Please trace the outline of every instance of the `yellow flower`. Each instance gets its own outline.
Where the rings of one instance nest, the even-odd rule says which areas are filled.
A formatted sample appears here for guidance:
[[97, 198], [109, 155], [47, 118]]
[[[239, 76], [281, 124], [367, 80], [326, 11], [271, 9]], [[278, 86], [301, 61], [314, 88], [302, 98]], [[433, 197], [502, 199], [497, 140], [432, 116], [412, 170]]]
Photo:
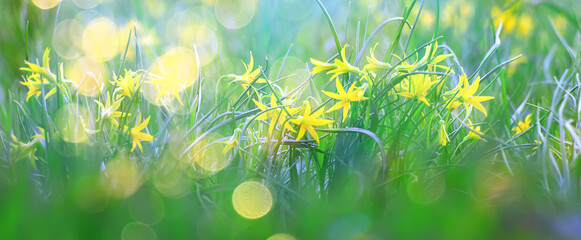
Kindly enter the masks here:
[[468, 135], [463, 139], [466, 140], [482, 140], [486, 142], [487, 142], [486, 140], [482, 138], [479, 134], [484, 134], [480, 131], [481, 127], [480, 126], [474, 127], [473, 124], [470, 119], [468, 119], [469, 127], [472, 131], [469, 131]]
[[439, 81], [433, 80], [424, 74], [410, 75], [409, 88], [404, 92], [398, 92], [397, 94], [401, 96], [406, 97], [424, 102], [426, 105], [430, 106], [430, 104], [427, 100], [425, 96], [426, 96], [428, 90]]
[[311, 72], [310, 74], [314, 75], [322, 72], [326, 72], [334, 69], [338, 67], [337, 66], [335, 63], [330, 63], [324, 62], [311, 58], [310, 60], [312, 64], [316, 65], [315, 66]]
[[38, 140], [38, 141], [43, 140], [45, 140], [45, 130], [43, 128], [39, 127], [36, 128], [38, 129], [40, 133], [38, 134], [33, 135], [32, 138]]
[[231, 149], [234, 147], [238, 147], [239, 145], [238, 139], [240, 138], [241, 133], [241, 129], [237, 128], [238, 129], [235, 129], [234, 133], [229, 139], [224, 141], [220, 141], [219, 143], [225, 143], [226, 145], [223, 150], [223, 154], [225, 154]]
[[502, 9], [497, 6], [493, 6], [491, 10], [491, 14], [494, 20], [494, 25], [497, 29], [501, 21], [503, 22], [503, 31], [506, 33], [511, 33], [514, 29], [517, 24], [518, 20], [516, 16], [513, 14], [514, 8], [512, 7], [508, 9], [503, 11]]
[[[417, 60], [412, 64], [410, 64], [406, 61], [401, 62], [399, 66], [398, 64], [395, 69], [399, 72], [402, 73], [408, 73], [412, 71], [416, 68], [417, 64]], [[393, 56], [396, 57], [400, 62], [402, 59], [402, 58], [394, 54]], [[416, 52], [416, 59], [417, 57], [418, 56]]]
[[319, 143], [319, 137], [315, 130], [312, 126], [317, 126], [326, 125], [331, 123], [334, 121], [323, 119], [317, 119], [324, 111], [324, 107], [315, 112], [311, 114], [311, 109], [310, 102], [306, 99], [303, 103], [301, 115], [298, 118], [289, 120], [293, 123], [300, 126], [300, 128], [296, 140], [300, 140], [304, 135], [307, 130], [313, 138]]
[[445, 146], [446, 146], [449, 141], [445, 126], [445, 121], [441, 120], [439, 122], [440, 127], [439, 128], [439, 141], [438, 141], [440, 145]]
[[518, 22], [517, 31], [518, 34], [525, 37], [529, 36], [532, 31], [534, 27], [534, 21], [532, 18], [529, 14], [522, 14], [519, 18]]
[[557, 15], [557, 16], [552, 17], [552, 20], [557, 31], [563, 34], [564, 30], [566, 30], [567, 25], [567, 21], [568, 21], [565, 16], [561, 15]]
[[[289, 107], [283, 107], [283, 108], [279, 108], [271, 110], [261, 115], [256, 118], [258, 120], [265, 120], [269, 118], [271, 119], [269, 126], [268, 132], [269, 136], [273, 131], [276, 125], [277, 119], [280, 124], [286, 124], [283, 126], [292, 132], [296, 132], [290, 125], [288, 122], [285, 123], [287, 116], [287, 112], [292, 115], [298, 111], [298, 109]], [[278, 106], [276, 97], [271, 93], [270, 100], [270, 108]], [[258, 107], [262, 111], [268, 109], [269, 107], [253, 99], [253, 101]], [[292, 104], [296, 99], [288, 99], [282, 100], [283, 105], [288, 105]], [[283, 109], [284, 108], [286, 109], [286, 111]]]
[[11, 150], [10, 150], [13, 162], [17, 162], [24, 159], [29, 159], [32, 165], [32, 166], [36, 167], [35, 160], [39, 159], [35, 155], [37, 149], [36, 144], [39, 140], [35, 138], [31, 141], [27, 143], [22, 142], [17, 139], [15, 135], [12, 135]]
[[50, 71], [49, 60], [50, 49], [46, 48], [43, 55], [42, 66], [40, 66], [36, 64], [25, 61], [25, 64], [29, 67], [23, 67], [19, 69], [21, 70], [32, 73], [36, 73], [47, 79], [50, 82], [56, 82], [56, 75], [54, 74]]
[[[115, 118], [120, 118], [123, 114], [123, 113], [119, 111], [116, 111], [119, 109], [122, 99], [123, 98], [119, 98], [116, 102], [111, 103], [111, 99], [108, 92], [107, 91], [107, 95], [106, 99], [105, 104], [101, 103], [100, 101], [94, 100], [94, 102], [98, 105], [100, 110], [100, 114], [96, 122], [98, 122], [105, 119], [109, 119], [112, 122], [114, 126], [119, 126], [119, 124]], [[126, 116], [130, 116], [129, 112]]]
[[526, 117], [524, 123], [523, 121], [519, 121], [516, 127], [514, 127], [511, 129], [515, 132], [515, 136], [527, 130], [531, 127], [531, 119], [532, 114], [528, 114]]
[[[425, 52], [423, 57], [415, 62], [410, 64], [405, 61], [399, 65], [395, 67], [397, 71], [403, 73], [408, 73], [421, 66], [426, 65], [428, 66], [428, 70], [434, 71], [438, 68], [445, 69], [443, 70], [448, 70], [449, 68], [445, 66], [437, 65], [453, 54], [448, 54], [435, 56], [436, 50], [437, 52], [438, 43], [437, 41], [432, 44], [426, 46]], [[402, 58], [394, 54], [395, 57], [401, 61]], [[417, 59], [417, 52], [416, 57]]]
[[366, 57], [368, 63], [364, 67], [364, 71], [373, 72], [381, 70], [386, 70], [392, 68], [391, 64], [383, 62], [377, 59], [374, 54], [375, 48], [376, 48], [378, 44], [377, 43], [374, 47], [370, 48], [370, 55]]
[[[29, 76], [26, 82], [20, 82], [21, 84], [26, 86], [28, 87], [28, 91], [26, 99], [27, 102], [31, 96], [36, 95], [36, 98], [40, 96], [42, 92], [42, 85], [43, 85], [47, 88], [53, 84], [48, 83], [45, 78], [42, 77], [38, 74], [36, 73]], [[46, 99], [47, 99], [57, 91], [56, 86], [53, 86], [51, 90], [46, 93], [45, 98]]]
[[540, 140], [534, 140], [534, 142], [538, 145], [532, 148], [532, 150], [534, 150], [538, 149], [539, 146], [542, 145], [543, 142]]
[[347, 44], [342, 48], [341, 53], [341, 60], [337, 59], [334, 60], [335, 66], [336, 64], [336, 68], [329, 71], [328, 74], [333, 72], [333, 75], [330, 80], [332, 80], [342, 74], [347, 73], [351, 73], [360, 74], [362, 73], [359, 68], [350, 64], [346, 58], [346, 54], [345, 51], [348, 44]]
[[327, 110], [327, 113], [343, 108], [343, 121], [345, 121], [350, 108], [350, 102], [355, 101], [367, 100], [368, 98], [363, 96], [366, 88], [367, 87], [358, 88], [360, 87], [355, 87], [355, 84], [352, 84], [347, 93], [344, 88], [338, 79], [336, 79], [336, 88], [339, 93], [334, 93], [323, 91], [322, 92], [331, 98], [339, 100], [334, 106]]
[[347, 43], [341, 50], [341, 59], [334, 59], [334, 63], [328, 63], [316, 60], [311, 58], [311, 61], [315, 66], [311, 72], [311, 74], [315, 74], [325, 72], [328, 74], [333, 74], [330, 79], [331, 81], [341, 75], [351, 73], [358, 75], [361, 78], [358, 80], [366, 80], [371, 87], [373, 83], [372, 80], [375, 76], [374, 71], [391, 67], [388, 63], [384, 63], [376, 59], [373, 52], [374, 52], [375, 46], [371, 50], [371, 57], [367, 57], [369, 63], [363, 67], [363, 71], [357, 67], [349, 63], [346, 56], [346, 49], [348, 45]]
[[468, 82], [468, 80], [466, 75], [461, 76], [457, 87], [451, 91], [449, 91], [446, 95], [458, 93], [456, 97], [447, 107], [454, 109], [462, 104], [466, 107], [467, 115], [470, 113], [470, 105], [481, 111], [486, 117], [487, 111], [481, 103], [482, 102], [494, 99], [494, 97], [488, 96], [474, 96], [478, 89], [480, 80], [480, 77], [477, 77], [471, 86]]
[[407, 78], [405, 79], [404, 79], [399, 83], [394, 86], [393, 89], [396, 93], [398, 92], [402, 92], [410, 90], [409, 89], [409, 82]]
[[175, 71], [173, 75], [167, 74], [163, 77], [155, 74], [150, 73], [149, 76], [152, 80], [145, 82], [152, 85], [156, 87], [158, 95], [155, 101], [158, 102], [163, 99], [165, 104], [167, 104], [171, 101], [170, 97], [175, 97], [182, 106], [184, 104], [181, 100], [180, 93], [186, 89], [187, 82], [179, 79], [179, 71]]
[[472, 4], [464, 0], [453, 0], [451, 1], [447, 1], [445, 6], [442, 11], [440, 15], [442, 18], [442, 26], [450, 28], [456, 33], [461, 33], [465, 31], [473, 15], [474, 10]]
[[256, 79], [260, 74], [261, 73], [260, 68], [253, 70], [254, 65], [254, 61], [251, 51], [250, 54], [250, 61], [248, 65], [243, 61], [241, 62], [243, 63], [246, 70], [245, 74], [240, 75], [236, 75], [232, 74], [230, 75], [235, 78], [234, 81], [242, 81], [241, 86], [245, 89], [253, 83], [266, 83], [266, 80], [263, 78]]
[[[137, 145], [142, 152], [143, 150], [140, 141], [153, 141], [154, 137], [153, 136], [146, 133], [141, 132], [141, 130], [145, 129], [148, 124], [150, 117], [148, 117], [145, 121], [141, 122], [139, 122], [141, 118], [140, 114], [138, 117], [138, 122], [130, 131], [131, 136], [132, 140], [132, 147], [131, 151], [132, 153]], [[125, 129], [127, 129], [127, 126], [125, 126]]]
[[139, 79], [139, 77], [137, 73], [130, 70], [124, 69], [125, 73], [123, 76], [119, 76], [119, 78], [113, 77], [117, 79], [111, 82], [112, 85], [116, 85], [117, 89], [114, 92], [121, 91], [121, 96], [125, 96], [129, 98], [132, 98], [134, 94], [137, 90], [138, 89], [140, 84]]
[[[26, 66], [19, 69], [23, 71], [29, 72], [30, 75], [28, 76], [27, 81], [21, 81], [20, 83], [28, 87], [28, 91], [26, 101], [28, 101], [31, 96], [36, 95], [36, 98], [40, 96], [42, 92], [42, 88], [43, 84], [46, 89], [51, 89], [50, 91], [46, 92], [45, 99], [47, 99], [57, 91], [56, 86], [56, 75], [50, 71], [49, 60], [50, 49], [48, 47], [44, 52], [43, 57], [42, 66], [32, 63], [25, 61]], [[60, 78], [63, 79], [63, 77]]]

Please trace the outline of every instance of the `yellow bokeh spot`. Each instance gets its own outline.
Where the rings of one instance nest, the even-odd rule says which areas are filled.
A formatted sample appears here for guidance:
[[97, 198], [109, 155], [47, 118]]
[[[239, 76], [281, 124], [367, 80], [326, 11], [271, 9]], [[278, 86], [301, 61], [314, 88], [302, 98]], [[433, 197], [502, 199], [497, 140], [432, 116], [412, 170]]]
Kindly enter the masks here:
[[182, 170], [180, 162], [171, 158], [162, 158], [159, 162], [154, 173], [153, 178], [153, 182], [156, 189], [161, 194], [166, 197], [173, 198], [178, 198], [183, 196], [188, 193], [192, 183], [185, 175]]
[[559, 33], [563, 34], [566, 29], [567, 23], [567, 19], [562, 15], [558, 15], [554, 17], [553, 16], [552, 20], [555, 27]]
[[266, 240], [297, 240], [292, 235], [284, 233], [279, 233], [274, 235], [273, 235]]
[[255, 14], [256, 10], [257, 0], [216, 0], [215, 7], [215, 13], [218, 20], [224, 27], [231, 29], [237, 29], [241, 28], [245, 26], [251, 21]]
[[122, 231], [121, 235], [121, 239], [124, 240], [158, 240], [157, 235], [155, 231], [149, 226], [143, 223], [139, 222], [133, 222], [126, 225], [125, 226]]
[[156, 76], [153, 83], [143, 85], [145, 98], [151, 103], [157, 105], [162, 105], [167, 106], [171, 104], [181, 92], [189, 88], [192, 84], [196, 82], [198, 75], [198, 68], [195, 55], [192, 50], [185, 48], [175, 48], [170, 50], [158, 59], [153, 65], [150, 70], [150, 73], [154, 76]]
[[151, 16], [152, 16], [155, 18], [160, 18], [165, 14], [166, 10], [166, 2], [162, 0], [145, 0], [144, 3]]
[[95, 62], [91, 59], [86, 57], [82, 57], [69, 64], [67, 64], [65, 68], [65, 73], [67, 77], [76, 82], [78, 88], [76, 91], [81, 94], [92, 97], [97, 96], [101, 93], [101, 89], [103, 88], [104, 79], [107, 73], [107, 70], [105, 66], [99, 63]]
[[85, 108], [73, 103], [69, 103], [69, 104], [65, 106], [58, 110], [55, 116], [54, 120], [58, 131], [58, 135], [63, 141], [71, 143], [79, 143], [87, 141], [89, 135], [86, 130], [93, 127], [93, 121], [89, 118], [89, 114]]
[[271, 194], [267, 187], [262, 184], [258, 182], [253, 181], [249, 181], [241, 184], [234, 190], [232, 198], [233, 205], [236, 212], [243, 217], [250, 219], [256, 219], [261, 217], [267, 214], [271, 210], [273, 203], [273, 199]]
[[97, 62], [103, 62], [111, 59], [116, 56], [119, 52], [118, 27], [114, 22], [107, 18], [103, 17], [102, 18], [98, 18], [90, 22], [85, 29], [82, 36], [82, 47], [86, 55]]
[[200, 60], [200, 64], [203, 66], [208, 64], [214, 59], [217, 54], [218, 50], [218, 43], [217, 38], [213, 30], [209, 28], [203, 24], [193, 24], [185, 27], [180, 31], [180, 39], [183, 45], [194, 45], [195, 43], [197, 49]]
[[90, 9], [95, 7], [101, 3], [103, 1], [101, 0], [73, 0], [74, 4], [80, 8], [85, 9]]
[[74, 59], [78, 57], [82, 54], [81, 44], [82, 40], [83, 26], [80, 22], [75, 19], [68, 19], [58, 23], [52, 40], [53, 42], [53, 47], [57, 54], [61, 57], [69, 60]]
[[424, 10], [420, 15], [420, 24], [425, 27], [432, 27], [435, 21], [435, 17], [433, 12], [429, 10]]
[[508, 9], [504, 10], [496, 6], [494, 6], [491, 11], [491, 14], [494, 19], [494, 26], [496, 30], [499, 26], [501, 21], [503, 24], [503, 32], [508, 33], [512, 33], [517, 24], [518, 19], [517, 18], [514, 14], [514, 12], [513, 8]]
[[193, 158], [195, 165], [213, 174], [222, 170], [230, 164], [231, 160], [229, 156], [223, 154], [223, 145], [214, 143], [215, 144], [203, 145], [199, 143], [193, 148], [193, 151], [188, 152], [189, 156]]
[[32, 0], [32, 1], [35, 5], [41, 9], [49, 9], [54, 7], [62, 1], [60, 0]]
[[[127, 47], [126, 62], [132, 61], [136, 58], [135, 33], [137, 32], [139, 43], [139, 48], [144, 49], [148, 49], [153, 47], [160, 42], [154, 29], [145, 28], [142, 23], [136, 20], [130, 20], [121, 27], [120, 26], [118, 37], [119, 35], [119, 51], [121, 58], [125, 52]], [[130, 32], [131, 34], [131, 39], [128, 46], [127, 44], [129, 37]]]
[[534, 21], [530, 15], [528, 14], [522, 14], [519, 18], [517, 29], [517, 33], [522, 36], [526, 37], [529, 36], [532, 31], [534, 27]]
[[132, 195], [138, 190], [141, 185], [138, 166], [132, 160], [126, 159], [116, 159], [106, 164], [105, 170], [101, 174], [101, 182], [103, 186], [109, 195], [113, 197], [122, 199], [128, 197]]

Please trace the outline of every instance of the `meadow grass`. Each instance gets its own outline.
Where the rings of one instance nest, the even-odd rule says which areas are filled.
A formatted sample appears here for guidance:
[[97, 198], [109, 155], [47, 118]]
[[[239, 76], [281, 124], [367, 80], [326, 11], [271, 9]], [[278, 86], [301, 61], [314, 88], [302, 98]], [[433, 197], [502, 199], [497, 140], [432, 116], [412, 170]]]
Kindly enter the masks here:
[[10, 1], [0, 3], [3, 27], [0, 33], [1, 70], [0, 143], [0, 206], [0, 239], [405, 239], [578, 238], [581, 168], [578, 161], [580, 151], [581, 81], [579, 2], [495, 1], [346, 1], [155, 1]]

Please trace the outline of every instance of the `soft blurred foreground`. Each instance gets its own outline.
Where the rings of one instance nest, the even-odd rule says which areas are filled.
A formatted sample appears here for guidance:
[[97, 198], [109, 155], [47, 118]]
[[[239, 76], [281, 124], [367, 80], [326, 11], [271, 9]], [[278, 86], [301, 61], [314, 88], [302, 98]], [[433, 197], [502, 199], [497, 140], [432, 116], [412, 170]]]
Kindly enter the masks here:
[[372, 0], [350, 1], [312, 0], [155, 0], [133, 1], [97, 0], [3, 0], [0, 9], [0, 239], [422, 239], [581, 239], [581, 102], [581, 21], [578, 15], [581, 5], [576, 1], [466, 1]]

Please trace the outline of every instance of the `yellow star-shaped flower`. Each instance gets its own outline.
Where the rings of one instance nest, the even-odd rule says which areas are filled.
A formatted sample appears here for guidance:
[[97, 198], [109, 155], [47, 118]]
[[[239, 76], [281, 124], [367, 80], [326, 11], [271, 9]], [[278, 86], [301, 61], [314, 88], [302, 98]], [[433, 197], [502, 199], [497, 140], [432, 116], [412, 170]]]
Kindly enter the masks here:
[[[50, 49], [48, 47], [44, 52], [42, 62], [42, 66], [32, 63], [25, 61], [26, 66], [19, 69], [26, 72], [30, 74], [25, 81], [19, 82], [23, 85], [28, 87], [28, 91], [26, 101], [28, 101], [30, 97], [34, 96], [39, 97], [42, 92], [42, 86], [44, 85], [45, 89], [52, 89], [46, 92], [45, 99], [47, 99], [57, 91], [56, 86], [56, 75], [50, 71], [49, 60]], [[60, 78], [64, 80], [64, 76], [62, 74]]]
[[481, 127], [480, 126], [474, 127], [473, 124], [470, 119], [468, 119], [469, 127], [472, 131], [469, 131], [468, 135], [463, 139], [466, 140], [482, 140], [486, 142], [487, 142], [486, 140], [482, 138], [479, 134], [484, 134], [480, 131]]
[[[138, 116], [138, 123], [130, 130], [130, 134], [132, 139], [132, 147], [131, 151], [132, 153], [137, 145], [141, 151], [143, 151], [142, 146], [140, 141], [153, 141], [154, 137], [153, 136], [146, 133], [140, 132], [147, 127], [150, 117], [148, 117], [145, 121], [139, 122], [142, 116]], [[125, 126], [125, 129], [127, 129], [127, 126]]]
[[[285, 107], [283, 108], [274, 109], [262, 114], [255, 119], [260, 120], [266, 120], [270, 118], [271, 120], [269, 125], [268, 134], [271, 135], [276, 125], [277, 119], [280, 124], [284, 124], [284, 127], [292, 132], [296, 132], [290, 125], [287, 121], [285, 124], [285, 122], [288, 116], [287, 112], [292, 115], [298, 111], [298, 108]], [[273, 93], [271, 94], [270, 101], [270, 108], [280, 106], [277, 104], [277, 100]], [[257, 105], [259, 109], [263, 111], [269, 108], [269, 107], [253, 99], [253, 102]], [[296, 100], [291, 98], [291, 99], [282, 100], [283, 105], [290, 105]]]
[[527, 130], [531, 127], [531, 118], [532, 114], [528, 114], [525, 119], [523, 123], [523, 121], [519, 121], [517, 124], [517, 126], [512, 128], [512, 129], [515, 133], [515, 136]]
[[140, 84], [139, 80], [139, 76], [137, 73], [130, 70], [125, 69], [125, 72], [123, 76], [115, 77], [117, 79], [113, 81], [111, 81], [111, 84], [116, 85], [117, 89], [116, 88], [115, 92], [120, 91], [122, 96], [125, 96], [129, 98], [132, 98], [134, 94], [137, 90], [138, 89]]
[[477, 77], [471, 86], [468, 82], [468, 80], [466, 75], [461, 76], [457, 88], [446, 94], [446, 95], [455, 94], [456, 90], [458, 93], [455, 100], [454, 100], [446, 107], [454, 109], [463, 104], [466, 109], [468, 115], [470, 111], [470, 105], [481, 111], [486, 117], [487, 111], [481, 103], [482, 102], [494, 99], [494, 97], [490, 96], [474, 96], [478, 89], [480, 80], [480, 77]]
[[429, 89], [439, 81], [433, 80], [424, 74], [418, 74], [416, 75], [411, 75], [409, 78], [409, 83], [407, 91], [398, 92], [397, 94], [401, 96], [409, 98], [418, 100], [423, 102], [430, 107], [430, 103], [426, 100], [426, 95]]
[[327, 110], [327, 113], [343, 108], [343, 120], [344, 122], [350, 109], [350, 102], [356, 101], [367, 100], [368, 98], [363, 96], [366, 88], [367, 87], [358, 88], [360, 87], [355, 87], [355, 84], [352, 84], [347, 93], [344, 88], [338, 79], [336, 79], [336, 86], [338, 93], [334, 93], [323, 91], [322, 92], [331, 98], [339, 100], [334, 106]]
[[[94, 100], [94, 102], [98, 105], [100, 110], [100, 114], [96, 122], [98, 122], [105, 119], [109, 119], [114, 126], [119, 126], [119, 124], [115, 118], [119, 118], [124, 114], [121, 112], [117, 110], [119, 109], [122, 99], [123, 98], [119, 98], [116, 102], [111, 103], [111, 99], [108, 92], [107, 93], [105, 104], [101, 103], [100, 101]], [[130, 116], [129, 112], [126, 116]]]
[[335, 122], [332, 120], [321, 119], [317, 118], [324, 112], [324, 107], [313, 113], [311, 113], [311, 106], [309, 101], [305, 100], [303, 103], [302, 110], [300, 116], [295, 119], [289, 120], [300, 127], [296, 140], [301, 140], [307, 130], [317, 143], [319, 143], [319, 137], [315, 130], [312, 126], [318, 126], [325, 125]]
[[254, 69], [253, 71], [254, 65], [254, 61], [251, 51], [250, 54], [250, 61], [248, 65], [243, 61], [241, 62], [243, 63], [246, 70], [246, 72], [241, 75], [230, 74], [232, 75], [231, 76], [235, 78], [234, 81], [240, 81], [243, 88], [246, 89], [254, 82], [255, 83], [266, 83], [266, 80], [263, 78], [257, 78], [260, 74], [261, 73], [260, 68]]
[[238, 140], [240, 137], [241, 133], [241, 129], [237, 128], [238, 129], [235, 129], [234, 133], [229, 139], [224, 141], [220, 141], [219, 143], [225, 143], [226, 145], [223, 150], [223, 154], [226, 154], [228, 151], [234, 147], [238, 147], [239, 146], [239, 142]]

